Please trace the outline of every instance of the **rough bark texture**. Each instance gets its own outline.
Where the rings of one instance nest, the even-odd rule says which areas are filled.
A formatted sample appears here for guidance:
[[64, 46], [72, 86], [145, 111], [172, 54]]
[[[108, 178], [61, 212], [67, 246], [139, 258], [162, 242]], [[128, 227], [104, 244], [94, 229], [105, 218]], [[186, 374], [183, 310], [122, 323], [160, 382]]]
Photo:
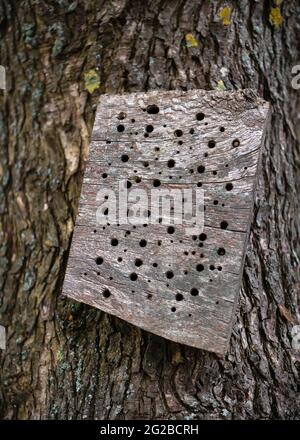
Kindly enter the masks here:
[[[7, 95], [1, 98], [0, 119], [1, 160], [0, 165], [1, 257], [1, 324], [8, 328], [7, 350], [1, 353], [1, 418], [35, 419], [130, 418], [298, 418], [300, 413], [299, 394], [299, 351], [292, 348], [292, 330], [299, 319], [299, 268], [299, 120], [296, 126], [300, 92], [291, 88], [291, 67], [299, 61], [299, 4], [296, 0], [284, 1], [280, 7], [284, 22], [279, 20], [270, 1], [246, 1], [232, 2], [188, 0], [140, 1], [0, 1], [0, 62], [8, 68]], [[151, 335], [91, 307], [58, 296], [74, 222], [84, 163], [87, 155], [95, 107], [100, 94], [164, 89], [220, 88], [224, 84], [227, 89], [252, 88], [272, 105], [272, 116], [264, 148], [262, 168], [248, 250], [238, 313], [227, 358], [223, 361], [209, 353], [179, 345]], [[92, 69], [97, 71], [102, 85], [90, 96], [85, 89], [84, 73]], [[231, 18], [227, 20], [223, 8], [227, 5], [232, 7]], [[192, 34], [198, 45], [191, 38], [185, 39], [186, 34]]]

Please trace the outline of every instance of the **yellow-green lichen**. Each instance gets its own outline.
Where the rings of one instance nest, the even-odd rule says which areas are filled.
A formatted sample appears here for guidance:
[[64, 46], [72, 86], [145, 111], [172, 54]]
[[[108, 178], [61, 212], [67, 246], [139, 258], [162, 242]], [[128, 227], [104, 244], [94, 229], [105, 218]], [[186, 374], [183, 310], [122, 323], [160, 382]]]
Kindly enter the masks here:
[[272, 25], [277, 28], [280, 27], [283, 21], [283, 18], [281, 14], [280, 7], [272, 7], [269, 16], [269, 20]]
[[193, 35], [194, 34], [189, 33], [185, 35], [186, 44], [188, 48], [193, 48], [198, 46], [198, 42], [197, 41]]
[[86, 73], [84, 75], [85, 89], [91, 94], [97, 89], [100, 87], [100, 78], [98, 74], [95, 70], [91, 69]]
[[219, 16], [221, 20], [223, 25], [226, 26], [230, 25], [231, 21], [231, 18], [232, 8], [228, 6], [226, 6], [219, 11]]
[[227, 90], [226, 89], [226, 87], [223, 81], [224, 80], [219, 80], [217, 81], [216, 90], [223, 91]]

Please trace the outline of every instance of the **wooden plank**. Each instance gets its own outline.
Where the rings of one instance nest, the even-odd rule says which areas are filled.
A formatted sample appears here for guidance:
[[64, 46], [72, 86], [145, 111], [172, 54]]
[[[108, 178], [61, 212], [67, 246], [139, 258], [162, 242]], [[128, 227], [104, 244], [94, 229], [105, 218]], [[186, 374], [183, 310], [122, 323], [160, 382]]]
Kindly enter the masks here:
[[0, 349], [5, 350], [6, 346], [6, 334], [5, 327], [4, 327], [0, 325]]
[[0, 90], [5, 90], [6, 88], [6, 71], [4, 66], [0, 65]]
[[[79, 207], [64, 283], [63, 293], [71, 298], [89, 304], [151, 332], [175, 341], [224, 355], [228, 345], [240, 283], [253, 200], [253, 195], [268, 104], [249, 91], [229, 92], [209, 92], [196, 90], [187, 92], [180, 91], [139, 93], [120, 95], [102, 95], [98, 107], [91, 142], [89, 160], [86, 167]], [[152, 194], [155, 189], [179, 191], [186, 200], [183, 190], [204, 190], [204, 216], [204, 227], [201, 233], [191, 235], [185, 222], [171, 226], [161, 214], [161, 223], [152, 224], [154, 213]], [[125, 188], [129, 195], [132, 190], [144, 190], [147, 198], [140, 201], [141, 208], [147, 213], [141, 226], [119, 221], [111, 221], [111, 204], [115, 195], [118, 200], [119, 188]], [[110, 206], [104, 224], [97, 222], [96, 213], [104, 212]], [[179, 219], [183, 208], [175, 205], [174, 211]], [[198, 208], [194, 199], [192, 207]]]

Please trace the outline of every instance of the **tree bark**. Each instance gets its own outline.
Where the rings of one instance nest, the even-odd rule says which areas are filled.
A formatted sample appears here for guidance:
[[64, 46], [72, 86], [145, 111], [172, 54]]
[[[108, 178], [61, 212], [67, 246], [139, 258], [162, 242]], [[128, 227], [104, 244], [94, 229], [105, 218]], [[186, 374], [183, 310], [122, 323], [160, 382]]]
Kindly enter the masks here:
[[[300, 138], [299, 111], [300, 91], [292, 89], [292, 66], [300, 62], [299, 39], [299, 3], [295, 0], [276, 5], [268, 1], [253, 1], [145, 0], [59, 1], [37, 2], [0, 0], [0, 63], [7, 67], [7, 91], [0, 99], [0, 187], [1, 237], [0, 254], [1, 324], [7, 328], [7, 349], [0, 354], [0, 416], [7, 419], [123, 419], [142, 418], [202, 419], [206, 418], [245, 419], [271, 418], [294, 419], [300, 416], [299, 387], [300, 354], [291, 337], [299, 321], [299, 186]], [[228, 354], [223, 360], [212, 354], [168, 341], [145, 332], [119, 319], [59, 295], [76, 214], [76, 210], [96, 105], [100, 94], [164, 89], [223, 88], [230, 90], [252, 88], [272, 105], [272, 115], [266, 138], [238, 310]], [[101, 84], [91, 95], [87, 92], [84, 74], [91, 70], [97, 71]], [[190, 33], [197, 43], [185, 38]]]

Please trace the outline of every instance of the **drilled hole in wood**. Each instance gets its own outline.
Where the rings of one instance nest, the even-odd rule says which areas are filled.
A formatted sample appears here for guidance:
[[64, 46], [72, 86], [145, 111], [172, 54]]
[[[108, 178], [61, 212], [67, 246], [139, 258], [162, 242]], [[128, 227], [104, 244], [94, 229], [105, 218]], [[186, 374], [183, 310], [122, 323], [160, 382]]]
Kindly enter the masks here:
[[120, 262], [124, 261], [123, 260], [122, 257], [118, 257], [117, 261]]
[[182, 294], [181, 293], [177, 293], [175, 297], [176, 299], [176, 301], [182, 301], [184, 298]]
[[125, 129], [124, 125], [120, 124], [117, 126], [117, 131], [119, 132], [123, 132]]
[[172, 312], [176, 312], [176, 307], [172, 307], [171, 310]]
[[168, 271], [166, 272], [166, 276], [168, 279], [172, 279], [174, 276], [174, 275], [173, 271]]
[[182, 130], [178, 129], [176, 129], [174, 133], [176, 135], [174, 136], [181, 137], [183, 134]]
[[103, 294], [103, 297], [106, 298], [110, 297], [111, 296], [111, 292], [107, 289], [105, 289], [102, 294]]
[[228, 225], [228, 222], [224, 221], [223, 220], [220, 224], [221, 229], [227, 229]]
[[231, 191], [233, 188], [233, 184], [231, 183], [227, 183], [226, 185], [226, 189], [227, 191]]
[[142, 239], [142, 241], [141, 239], [139, 243], [140, 247], [146, 247], [147, 245], [147, 241], [144, 239]]
[[196, 114], [196, 118], [198, 121], [202, 121], [205, 117], [204, 113], [200, 112]]
[[210, 148], [214, 148], [216, 146], [216, 142], [214, 140], [210, 140], [208, 143], [208, 147]]
[[236, 140], [233, 140], [232, 145], [233, 147], [237, 147], [241, 144], [240, 143], [239, 139], [234, 139]]
[[139, 267], [142, 266], [143, 262], [140, 258], [137, 258], [135, 261], [135, 266]]
[[149, 167], [149, 163], [148, 162], [144, 162], [143, 166], [144, 164], [144, 167], [148, 168], [146, 167]]
[[97, 257], [95, 261], [97, 265], [101, 265], [103, 262], [104, 261], [102, 257], [98, 256], [100, 257]]
[[147, 295], [147, 299], [152, 299], [153, 295], [149, 293]]
[[169, 234], [173, 234], [175, 232], [175, 228], [173, 226], [169, 226], [167, 229], [167, 231]]
[[146, 132], [149, 133], [153, 132], [154, 128], [152, 125], [147, 125], [146, 128]]
[[200, 166], [199, 165], [197, 169], [198, 173], [204, 173], [205, 169], [205, 166], [201, 165]]
[[197, 187], [202, 187], [202, 182], [198, 182], [197, 185]]
[[159, 187], [161, 185], [161, 181], [158, 179], [154, 179], [153, 182], [153, 186], [155, 187]]
[[118, 239], [114, 238], [112, 238], [111, 241], [111, 245], [113, 246], [117, 246], [118, 244]]
[[194, 134], [195, 131], [192, 127], [189, 132], [190, 134]]
[[199, 238], [201, 241], [205, 241], [207, 239], [207, 235], [205, 233], [201, 233], [199, 236]]
[[218, 255], [222, 256], [225, 255], [226, 252], [224, 248], [219, 248], [217, 252], [218, 254]]
[[130, 276], [131, 281], [136, 281], [138, 277], [139, 276], [135, 273], [131, 273]]
[[103, 177], [104, 179], [108, 177], [107, 173], [103, 173], [102, 175], [102, 179]]
[[225, 128], [224, 127], [220, 127], [220, 131], [223, 132], [225, 131]]
[[126, 113], [122, 112], [120, 112], [118, 116], [118, 119], [121, 120], [125, 119], [126, 117]]
[[215, 266], [214, 265], [210, 265], [209, 268], [211, 270], [215, 270]]
[[130, 157], [126, 154], [123, 154], [121, 157], [121, 161], [124, 162], [128, 162], [129, 158]]
[[198, 289], [194, 287], [194, 288], [191, 289], [190, 292], [192, 296], [197, 296], [199, 293]]
[[155, 114], [159, 113], [159, 107], [157, 105], [153, 104], [154, 105], [148, 105], [146, 109], [146, 110], [148, 114]]
[[173, 168], [175, 165], [175, 160], [171, 159], [169, 159], [167, 164], [169, 168]]
[[196, 269], [199, 273], [200, 272], [204, 270], [204, 266], [202, 264], [198, 264], [196, 267]]

